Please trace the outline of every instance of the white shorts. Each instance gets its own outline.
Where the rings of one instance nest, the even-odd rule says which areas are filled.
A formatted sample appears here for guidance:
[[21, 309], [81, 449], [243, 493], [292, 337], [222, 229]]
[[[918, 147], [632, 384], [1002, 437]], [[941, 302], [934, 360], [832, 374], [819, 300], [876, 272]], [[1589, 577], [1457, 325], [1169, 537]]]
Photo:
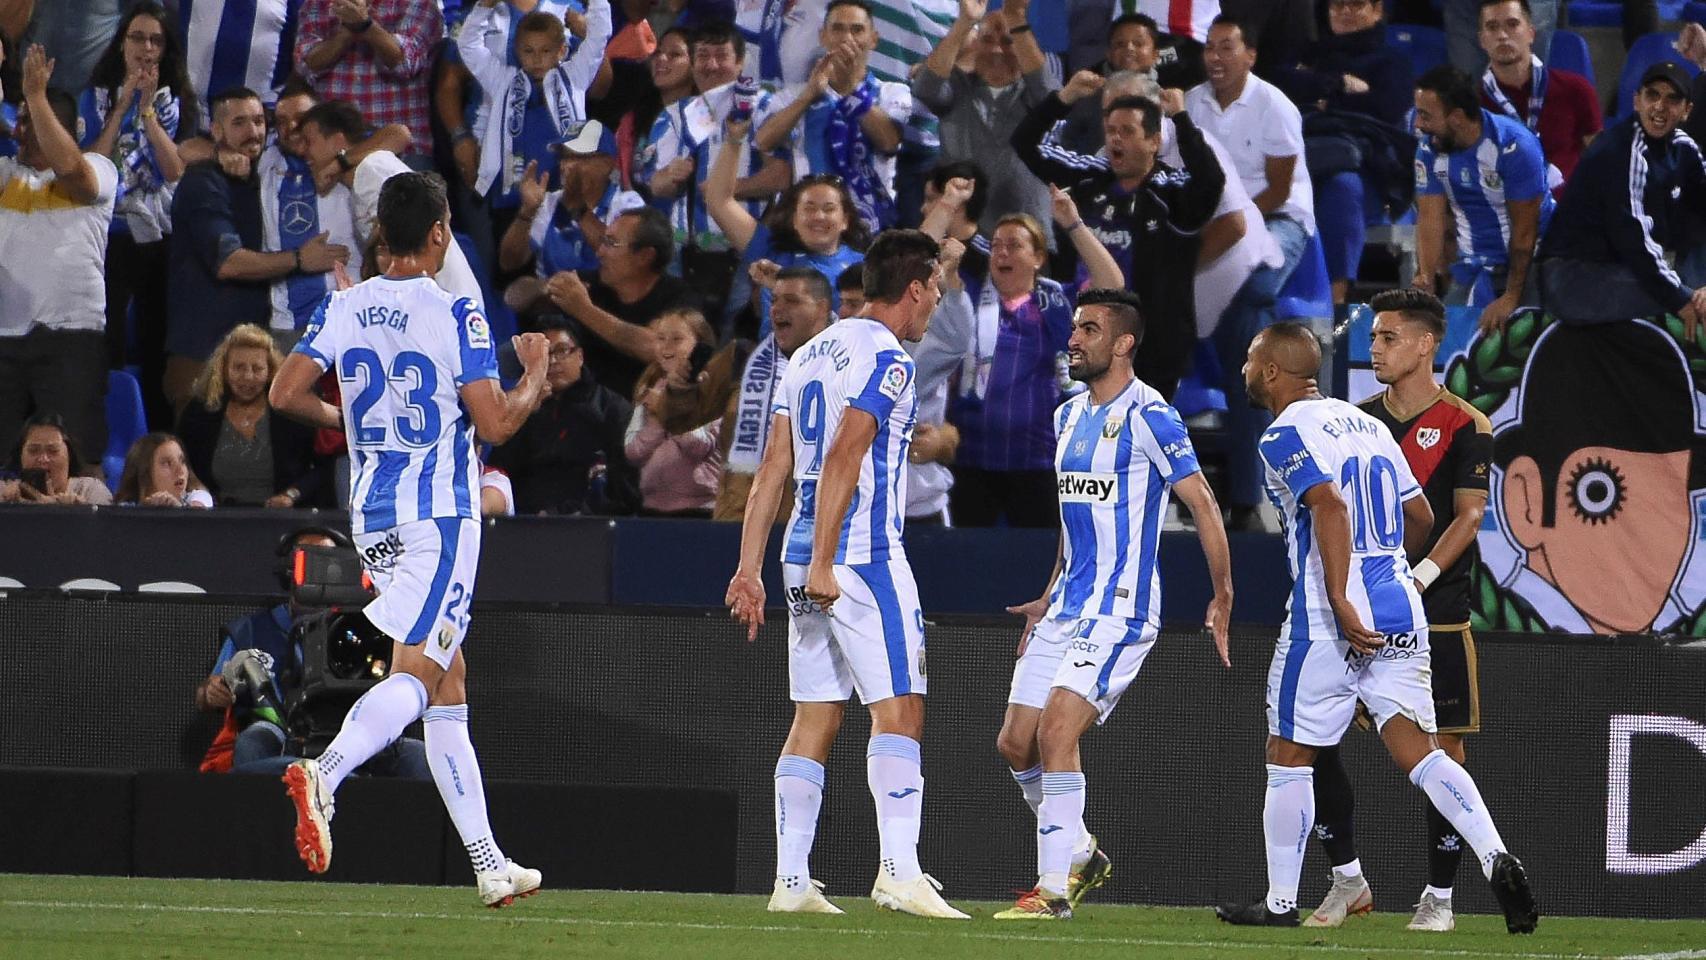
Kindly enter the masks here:
[[1359, 698], [1367, 707], [1379, 730], [1394, 716], [1403, 715], [1415, 722], [1424, 732], [1437, 733], [1431, 683], [1431, 672], [1427, 629], [1386, 636], [1386, 645], [1373, 655], [1355, 654], [1345, 640], [1281, 640], [1276, 648], [1268, 676], [1267, 711], [1269, 733], [1308, 746], [1336, 745], [1354, 718]]
[[456, 518], [438, 518], [404, 523], [387, 530], [354, 537], [363, 564], [379, 595], [363, 609], [375, 626], [393, 639], [410, 646], [425, 644], [423, 652], [447, 671], [466, 634], [479, 554], [481, 528], [477, 520]]
[[904, 558], [869, 564], [833, 566], [841, 594], [829, 616], [804, 595], [808, 567], [802, 564], [784, 563], [784, 577], [789, 613], [789, 670], [791, 699], [796, 702], [845, 702], [855, 691], [865, 705], [900, 695], [927, 693], [923, 617], [912, 573]]
[[1026, 644], [1024, 654], [1016, 661], [1008, 703], [1044, 709], [1051, 690], [1056, 687], [1071, 690], [1099, 709], [1098, 723], [1104, 722], [1137, 674], [1155, 642], [1157, 631], [1140, 621], [1117, 618], [1055, 618], [1039, 620]]

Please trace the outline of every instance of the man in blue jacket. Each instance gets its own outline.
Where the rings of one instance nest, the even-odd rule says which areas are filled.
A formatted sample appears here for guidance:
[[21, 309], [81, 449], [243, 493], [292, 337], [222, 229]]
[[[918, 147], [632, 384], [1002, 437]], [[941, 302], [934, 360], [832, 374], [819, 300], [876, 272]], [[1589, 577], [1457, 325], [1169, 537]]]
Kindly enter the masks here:
[[1691, 290], [1665, 260], [1665, 252], [1683, 248], [1687, 244], [1685, 208], [1701, 209], [1706, 196], [1706, 162], [1697, 143], [1678, 128], [1690, 111], [1690, 79], [1676, 63], [1662, 62], [1646, 70], [1635, 97], [1633, 117], [1608, 128], [1587, 150], [1574, 173], [1540, 248], [1541, 300], [1546, 309], [1564, 323], [1588, 324], [1673, 313], [1684, 319], [1690, 340], [1706, 310], [1706, 287]]

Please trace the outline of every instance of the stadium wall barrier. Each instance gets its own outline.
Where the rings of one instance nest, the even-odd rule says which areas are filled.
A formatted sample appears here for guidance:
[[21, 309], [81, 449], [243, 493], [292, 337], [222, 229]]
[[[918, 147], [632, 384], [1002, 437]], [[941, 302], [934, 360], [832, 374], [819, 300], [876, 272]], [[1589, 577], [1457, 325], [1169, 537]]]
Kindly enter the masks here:
[[[1545, 913], [1647, 917], [1706, 917], [1706, 649], [1647, 641], [1490, 634], [1479, 638], [1481, 733], [1468, 741], [1469, 763], [1509, 845], [1529, 865]], [[703, 787], [738, 794], [738, 840], [732, 849], [695, 852], [709, 860], [730, 854], [736, 890], [768, 891], [773, 864], [771, 775], [790, 721], [784, 620], [778, 610], [751, 645], [721, 610], [530, 606], [478, 603], [467, 643], [472, 731], [488, 779], [630, 787]], [[1100, 896], [1112, 901], [1194, 905], [1262, 893], [1263, 702], [1273, 634], [1266, 630], [1234, 633], [1232, 670], [1220, 668], [1200, 630], [1166, 630], [1112, 719], [1087, 737], [1088, 821], [1116, 862], [1114, 877]], [[209, 668], [219, 625], [252, 608], [211, 599], [114, 594], [96, 601], [50, 593], [13, 593], [0, 612], [0, 766], [172, 770], [189, 769], [211, 738], [214, 725], [190, 711], [190, 690]], [[924, 749], [926, 801], [921, 860], [953, 897], [1001, 899], [1032, 881], [1035, 826], [994, 747], [1010, 680], [1016, 623], [988, 618], [934, 617], [928, 627], [929, 700]], [[1424, 798], [1390, 764], [1375, 737], [1353, 730], [1343, 752], [1358, 792], [1358, 840], [1379, 908], [1405, 909], [1425, 882]], [[831, 760], [813, 867], [833, 895], [864, 896], [875, 871], [877, 847], [865, 773], [866, 714], [854, 704]], [[491, 803], [505, 845], [556, 844], [569, 816], [549, 805], [525, 806], [505, 795]], [[675, 809], [611, 834], [607, 858], [624, 861], [634, 834], [675, 830]], [[1493, 903], [1468, 857], [1459, 881], [1459, 910], [1490, 913]], [[1319, 898], [1328, 883], [1325, 860], [1312, 848], [1302, 895]], [[288, 858], [290, 836], [281, 819], [249, 840]], [[573, 814], [592, 824], [618, 812], [606, 799]], [[256, 795], [275, 820], [287, 811], [282, 797]], [[148, 781], [138, 777], [136, 804], [147, 801]], [[208, 791], [206, 778], [168, 775]]]
[[[0, 506], [0, 539], [26, 547], [0, 553], [0, 578], [13, 578], [29, 588], [50, 589], [79, 578], [99, 578], [129, 591], [153, 581], [186, 581], [218, 596], [260, 596], [278, 592], [273, 553], [280, 536], [310, 523], [348, 530], [344, 513], [290, 514], [267, 510], [161, 511]], [[521, 517], [485, 523], [476, 597], [486, 601], [719, 607], [737, 559], [740, 531], [737, 524], [682, 520]], [[1053, 566], [1057, 534], [1051, 530], [914, 528], [907, 530], [907, 546], [926, 610], [943, 613], [994, 614], [1039, 594]], [[1238, 622], [1275, 625], [1281, 621], [1290, 584], [1275, 572], [1287, 569], [1283, 540], [1266, 534], [1232, 533], [1232, 545]], [[1201, 615], [1211, 594], [1206, 565], [1195, 533], [1164, 532], [1161, 558], [1168, 616], [1184, 620]], [[767, 588], [773, 597], [781, 595], [779, 530], [767, 551]]]
[[[9, 798], [0, 832], [0, 872], [273, 880], [319, 879], [352, 882], [471, 886], [475, 880], [465, 852], [431, 783], [354, 777], [338, 792], [334, 862], [320, 878], [306, 873], [289, 842], [294, 818], [275, 776], [204, 775], [177, 770], [118, 771], [0, 768], [0, 794]], [[732, 790], [651, 786], [631, 787], [486, 780], [493, 829], [509, 856], [542, 871], [556, 888], [664, 889], [689, 892], [734, 892], [736, 883], [737, 797]]]

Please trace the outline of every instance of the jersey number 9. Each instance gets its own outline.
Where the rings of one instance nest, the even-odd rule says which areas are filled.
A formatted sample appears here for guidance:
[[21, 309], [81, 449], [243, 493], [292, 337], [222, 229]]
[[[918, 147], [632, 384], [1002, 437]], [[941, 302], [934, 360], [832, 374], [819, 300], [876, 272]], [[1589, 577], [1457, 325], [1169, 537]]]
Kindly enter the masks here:
[[807, 382], [801, 392], [798, 428], [801, 441], [812, 448], [811, 459], [806, 473], [814, 476], [820, 473], [824, 454], [822, 436], [826, 420], [823, 384], [818, 381]]

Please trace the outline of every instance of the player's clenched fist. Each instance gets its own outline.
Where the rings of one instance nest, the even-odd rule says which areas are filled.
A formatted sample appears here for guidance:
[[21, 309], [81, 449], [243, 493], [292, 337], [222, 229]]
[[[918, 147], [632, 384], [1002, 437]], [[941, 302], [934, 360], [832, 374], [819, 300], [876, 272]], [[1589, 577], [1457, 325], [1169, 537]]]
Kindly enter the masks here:
[[804, 588], [808, 598], [816, 603], [827, 613], [840, 595], [840, 589], [829, 564], [814, 564], [809, 568], [807, 580]]

